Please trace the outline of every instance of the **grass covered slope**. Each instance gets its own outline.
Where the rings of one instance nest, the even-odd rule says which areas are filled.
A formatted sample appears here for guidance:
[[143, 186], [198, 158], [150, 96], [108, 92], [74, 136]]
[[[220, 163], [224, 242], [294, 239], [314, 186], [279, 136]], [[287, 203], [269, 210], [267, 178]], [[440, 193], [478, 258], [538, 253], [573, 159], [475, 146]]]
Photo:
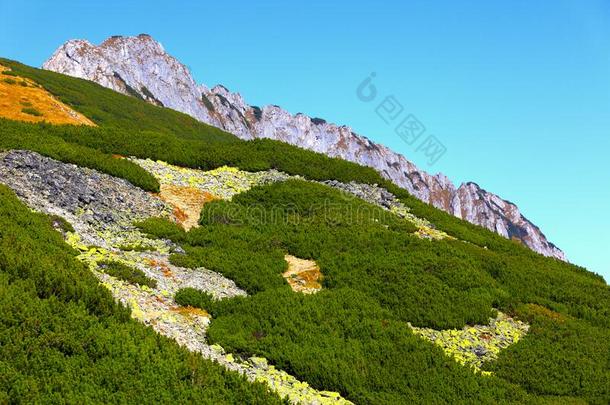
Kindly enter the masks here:
[[[247, 142], [174, 111], [158, 107], [81, 80], [0, 59], [20, 75], [35, 80], [63, 102], [97, 122], [94, 128], [23, 123], [0, 119], [0, 149], [31, 149], [56, 159], [96, 169], [127, 180], [148, 191], [159, 191], [158, 180], [136, 164], [111, 156], [117, 154], [156, 159], [183, 166], [206, 169], [227, 165], [253, 171], [273, 168], [310, 179], [381, 184], [418, 215], [459, 240], [428, 241], [411, 236], [415, 228], [381, 210], [323, 186], [295, 180], [255, 188], [226, 202], [207, 203], [200, 218], [203, 226], [187, 233], [170, 222], [150, 220], [141, 225], [146, 232], [181, 243], [188, 254], [173, 256], [174, 264], [195, 267], [203, 265], [236, 281], [252, 296], [216, 302], [191, 290], [179, 294], [180, 303], [204, 307], [214, 315], [209, 337], [232, 351], [266, 356], [272, 363], [322, 389], [332, 389], [360, 403], [450, 402], [566, 402], [573, 399], [610, 404], [610, 289], [602, 278], [577, 266], [540, 256], [519, 244], [425, 204], [384, 179], [372, 169], [274, 141], [260, 140]], [[93, 401], [119, 402], [129, 395], [146, 400], [169, 399], [251, 403], [273, 401], [259, 390], [191, 355], [132, 321], [74, 258], [41, 216], [29, 213], [6, 191], [0, 188], [0, 304], [3, 312], [0, 347], [0, 383], [6, 397], [54, 402], [58, 392], [76, 401], [80, 390]], [[485, 323], [495, 308], [532, 324], [529, 332], [520, 342], [501, 353], [496, 363], [484, 366], [495, 375], [484, 378], [447, 357], [440, 348], [412, 334], [407, 324], [438, 329], [460, 328], [467, 323]], [[308, 297], [293, 292], [281, 275], [286, 268], [285, 253], [318, 262], [325, 279], [322, 292]], [[367, 215], [354, 216], [359, 209]]]
[[[203, 207], [199, 228], [186, 232], [166, 221], [153, 219], [139, 225], [146, 232], [181, 243], [188, 255], [172, 255], [173, 263], [188, 267], [205, 266], [229, 277], [252, 295], [218, 302], [190, 289], [177, 294], [181, 304], [203, 307], [214, 316], [209, 332], [210, 339], [231, 351], [260, 355], [316, 387], [327, 387], [358, 403], [507, 402], [537, 402], [556, 396], [555, 400], [565, 401], [576, 396], [597, 404], [610, 402], [610, 336], [607, 316], [610, 305], [610, 289], [603, 282], [564, 263], [534, 255], [517, 246], [510, 252], [488, 250], [459, 240], [428, 241], [413, 236], [414, 226], [380, 209], [325, 186], [297, 180], [256, 187], [233, 198], [232, 202], [212, 202]], [[496, 372], [492, 378], [478, 374], [447, 357], [439, 348], [412, 334], [407, 322], [436, 329], [461, 328], [466, 324], [487, 324], [493, 307], [533, 323], [529, 334], [505, 352], [501, 351], [497, 364], [489, 363], [483, 368]], [[324, 276], [323, 290], [311, 297], [293, 292], [281, 275], [285, 268], [285, 253], [317, 261]], [[540, 312], [532, 312], [531, 308], [547, 308]]]
[[121, 403], [139, 401], [147, 403], [179, 402], [186, 403], [280, 403], [278, 398], [269, 394], [262, 385], [248, 383], [237, 374], [225, 372], [221, 367], [179, 347], [173, 342], [156, 334], [150, 329], [130, 319], [128, 311], [114, 302], [110, 294], [84, 266], [75, 260], [75, 252], [64, 243], [60, 233], [53, 230], [48, 216], [31, 213], [5, 186], [0, 186], [0, 316], [0, 403]]

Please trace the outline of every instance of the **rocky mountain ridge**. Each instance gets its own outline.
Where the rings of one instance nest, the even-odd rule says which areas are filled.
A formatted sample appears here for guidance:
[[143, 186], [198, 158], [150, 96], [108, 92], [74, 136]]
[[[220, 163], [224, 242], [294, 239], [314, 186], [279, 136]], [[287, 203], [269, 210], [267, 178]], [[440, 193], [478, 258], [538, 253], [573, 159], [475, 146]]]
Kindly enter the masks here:
[[516, 205], [484, 190], [472, 182], [457, 187], [443, 174], [431, 175], [419, 169], [403, 156], [356, 133], [346, 126], [341, 126], [301, 114], [293, 115], [275, 105], [269, 105], [261, 108], [247, 104], [239, 93], [233, 93], [220, 84], [211, 88], [196, 83], [186, 67], [166, 52], [161, 44], [148, 35], [143, 34], [136, 37], [111, 37], [98, 46], [84, 40], [70, 40], [60, 47], [43, 65], [45, 69], [94, 81], [113, 90], [140, 98], [154, 104], [174, 109], [188, 114], [201, 121], [223, 129], [243, 139], [271, 138], [301, 147], [375, 168], [384, 176], [420, 199], [461, 218], [494, 231], [505, 237], [519, 240], [536, 252], [565, 260], [564, 253], [547, 240], [539, 228], [523, 216]]

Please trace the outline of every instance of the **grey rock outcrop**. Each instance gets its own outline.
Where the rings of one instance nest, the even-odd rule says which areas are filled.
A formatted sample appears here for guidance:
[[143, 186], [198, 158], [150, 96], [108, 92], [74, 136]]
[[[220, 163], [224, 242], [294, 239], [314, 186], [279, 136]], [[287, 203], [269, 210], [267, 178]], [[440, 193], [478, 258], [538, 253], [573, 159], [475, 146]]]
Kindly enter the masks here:
[[517, 238], [536, 252], [565, 260], [563, 252], [547, 240], [539, 228], [524, 217], [515, 205], [471, 183], [462, 184], [458, 189], [444, 174], [431, 175], [419, 169], [402, 155], [353, 132], [350, 127], [337, 125], [301, 114], [294, 115], [272, 104], [261, 108], [247, 104], [239, 93], [233, 93], [220, 84], [212, 88], [196, 84], [187, 68], [166, 52], [161, 45], [149, 36], [143, 34], [136, 37], [111, 37], [98, 46], [84, 40], [72, 40], [65, 43], [44, 63], [43, 68], [65, 74], [90, 80], [117, 91], [186, 113], [201, 121], [223, 129], [243, 139], [270, 138], [374, 168], [384, 176], [420, 199], [461, 218], [494, 231], [508, 238]]

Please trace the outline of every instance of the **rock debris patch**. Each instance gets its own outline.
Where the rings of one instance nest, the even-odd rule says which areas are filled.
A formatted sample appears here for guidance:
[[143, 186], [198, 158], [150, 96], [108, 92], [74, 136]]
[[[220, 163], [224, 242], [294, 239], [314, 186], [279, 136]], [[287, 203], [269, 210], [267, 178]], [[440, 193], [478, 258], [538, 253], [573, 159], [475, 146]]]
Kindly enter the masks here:
[[196, 169], [185, 168], [168, 164], [161, 161], [155, 161], [148, 159], [139, 159], [131, 158], [130, 160], [139, 165], [153, 175], [162, 185], [166, 184], [175, 186], [186, 187], [192, 187], [210, 194], [220, 199], [227, 200], [231, 200], [234, 195], [247, 191], [253, 187], [294, 178], [284, 173], [274, 170], [255, 172], [249, 172], [240, 170], [236, 168], [224, 166], [210, 171], [204, 171]]
[[141, 245], [159, 248], [167, 244], [145, 238], [131, 223], [151, 217], [169, 217], [171, 208], [158, 199], [135, 187], [128, 182], [93, 170], [59, 162], [30, 151], [11, 151], [0, 155], [0, 181], [10, 187], [22, 201], [35, 210], [62, 217], [68, 221], [82, 238], [84, 244], [99, 246], [106, 248], [130, 245]]
[[460, 330], [453, 329], [440, 331], [428, 328], [419, 328], [409, 325], [414, 333], [438, 345], [451, 357], [463, 365], [472, 367], [476, 371], [488, 376], [492, 373], [480, 370], [483, 364], [497, 359], [499, 351], [517, 342], [529, 331], [529, 324], [516, 320], [498, 311], [496, 318], [491, 318], [488, 325], [467, 326]]

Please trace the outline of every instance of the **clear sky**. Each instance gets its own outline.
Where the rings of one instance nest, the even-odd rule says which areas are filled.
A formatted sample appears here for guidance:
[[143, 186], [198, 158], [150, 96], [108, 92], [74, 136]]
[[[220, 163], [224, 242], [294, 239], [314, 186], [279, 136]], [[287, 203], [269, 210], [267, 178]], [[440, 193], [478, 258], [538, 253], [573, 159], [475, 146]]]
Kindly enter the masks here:
[[[64, 41], [80, 37], [98, 43], [111, 35], [150, 34], [191, 69], [197, 81], [210, 85], [220, 83], [241, 94], [253, 105], [277, 104], [294, 113], [301, 112], [353, 127], [357, 131], [402, 153], [425, 170], [445, 173], [455, 182], [472, 181], [512, 202], [575, 262], [610, 279], [610, 17], [609, 0], [472, 1], [318, 1], [173, 1], [0, 1], [0, 55], [38, 66]], [[374, 103], [364, 103], [356, 97], [356, 86], [373, 71], [380, 95], [392, 95], [448, 148], [446, 153], [433, 167], [427, 166], [425, 156], [403, 142], [375, 113]]]

